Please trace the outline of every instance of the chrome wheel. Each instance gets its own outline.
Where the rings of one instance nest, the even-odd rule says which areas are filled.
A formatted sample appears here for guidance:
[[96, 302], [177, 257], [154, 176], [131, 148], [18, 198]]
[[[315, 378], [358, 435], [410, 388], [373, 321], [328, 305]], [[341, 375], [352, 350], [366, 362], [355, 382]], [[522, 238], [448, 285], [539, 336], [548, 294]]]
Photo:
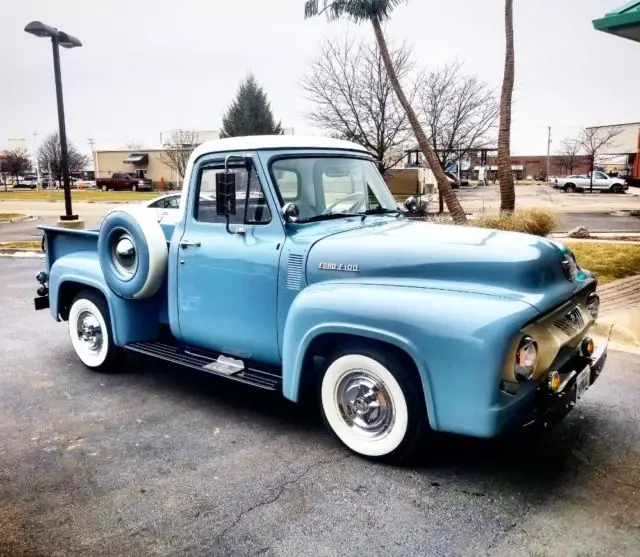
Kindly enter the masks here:
[[355, 370], [345, 374], [336, 387], [336, 402], [339, 408], [342, 418], [351, 430], [360, 435], [372, 439], [381, 438], [393, 427], [395, 416], [392, 399], [384, 384], [364, 370]]
[[80, 313], [77, 320], [77, 334], [83, 350], [93, 355], [99, 354], [103, 346], [103, 334], [101, 325], [96, 316], [89, 311], [85, 310]]
[[69, 332], [71, 341], [76, 354], [85, 365], [92, 369], [101, 369], [113, 353], [114, 348], [110, 335], [110, 330], [108, 324], [108, 309], [105, 303], [95, 295], [87, 293], [86, 297], [78, 296], [73, 303], [69, 312]]

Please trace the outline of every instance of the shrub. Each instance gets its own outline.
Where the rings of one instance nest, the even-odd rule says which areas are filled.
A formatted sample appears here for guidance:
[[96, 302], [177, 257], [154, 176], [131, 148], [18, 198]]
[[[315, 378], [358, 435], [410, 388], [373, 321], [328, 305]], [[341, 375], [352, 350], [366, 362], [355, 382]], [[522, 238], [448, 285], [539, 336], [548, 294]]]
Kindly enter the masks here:
[[555, 217], [553, 213], [549, 211], [538, 209], [520, 210], [503, 216], [490, 216], [482, 215], [471, 223], [474, 226], [510, 231], [520, 232], [542, 236], [548, 236], [553, 230], [556, 223]]

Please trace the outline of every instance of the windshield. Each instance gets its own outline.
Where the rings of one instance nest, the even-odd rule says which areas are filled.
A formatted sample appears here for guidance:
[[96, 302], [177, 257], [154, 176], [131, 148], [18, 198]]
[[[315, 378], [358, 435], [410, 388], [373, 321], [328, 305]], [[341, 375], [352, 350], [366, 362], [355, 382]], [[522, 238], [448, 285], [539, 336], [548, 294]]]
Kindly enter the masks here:
[[298, 206], [299, 214], [298, 222], [351, 215], [357, 214], [395, 212], [399, 210], [374, 161], [368, 159], [340, 157], [293, 157], [274, 161], [270, 168], [283, 204], [291, 202]]

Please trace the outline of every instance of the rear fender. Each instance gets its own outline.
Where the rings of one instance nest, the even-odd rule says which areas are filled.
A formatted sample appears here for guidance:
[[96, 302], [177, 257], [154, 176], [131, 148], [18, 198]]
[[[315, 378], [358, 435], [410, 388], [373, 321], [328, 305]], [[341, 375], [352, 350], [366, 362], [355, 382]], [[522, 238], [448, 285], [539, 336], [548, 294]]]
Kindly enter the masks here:
[[313, 372], [304, 368], [308, 350], [313, 340], [326, 333], [354, 335], [390, 344], [404, 351], [413, 361], [419, 373], [431, 427], [438, 430], [484, 436], [490, 434], [491, 412], [499, 396], [499, 386], [505, 359], [520, 328], [539, 312], [530, 305], [521, 301], [485, 295], [425, 288], [352, 283], [322, 282], [308, 287], [297, 296], [289, 310], [283, 336], [283, 395], [293, 401], [299, 400], [302, 374]]
[[159, 293], [152, 297], [142, 300], [126, 300], [118, 297], [107, 286], [103, 276], [97, 254], [92, 252], [79, 252], [66, 255], [56, 260], [52, 266], [49, 275], [50, 312], [57, 321], [61, 320], [63, 302], [60, 295], [72, 287], [74, 294], [84, 287], [95, 289], [103, 295], [106, 300], [111, 320], [113, 340], [117, 346], [123, 346], [129, 343], [158, 338], [158, 325], [162, 310], [161, 296], [166, 296], [166, 288], [161, 288]]

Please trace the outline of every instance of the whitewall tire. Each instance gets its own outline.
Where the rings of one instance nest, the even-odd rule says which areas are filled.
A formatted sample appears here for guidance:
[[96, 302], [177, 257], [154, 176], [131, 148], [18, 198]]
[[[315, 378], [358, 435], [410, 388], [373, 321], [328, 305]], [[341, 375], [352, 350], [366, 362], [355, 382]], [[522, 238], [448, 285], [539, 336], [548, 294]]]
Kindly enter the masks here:
[[83, 291], [74, 300], [69, 311], [68, 324], [70, 339], [77, 356], [85, 366], [92, 370], [103, 372], [114, 371], [117, 357], [121, 353], [113, 341], [110, 319], [107, 306], [102, 297], [92, 291]]
[[345, 346], [328, 358], [320, 386], [320, 404], [324, 420], [335, 435], [347, 448], [359, 455], [376, 460], [393, 461], [403, 460], [413, 452], [426, 426], [425, 402], [420, 384], [416, 384], [416, 375], [391, 354], [364, 347]]

